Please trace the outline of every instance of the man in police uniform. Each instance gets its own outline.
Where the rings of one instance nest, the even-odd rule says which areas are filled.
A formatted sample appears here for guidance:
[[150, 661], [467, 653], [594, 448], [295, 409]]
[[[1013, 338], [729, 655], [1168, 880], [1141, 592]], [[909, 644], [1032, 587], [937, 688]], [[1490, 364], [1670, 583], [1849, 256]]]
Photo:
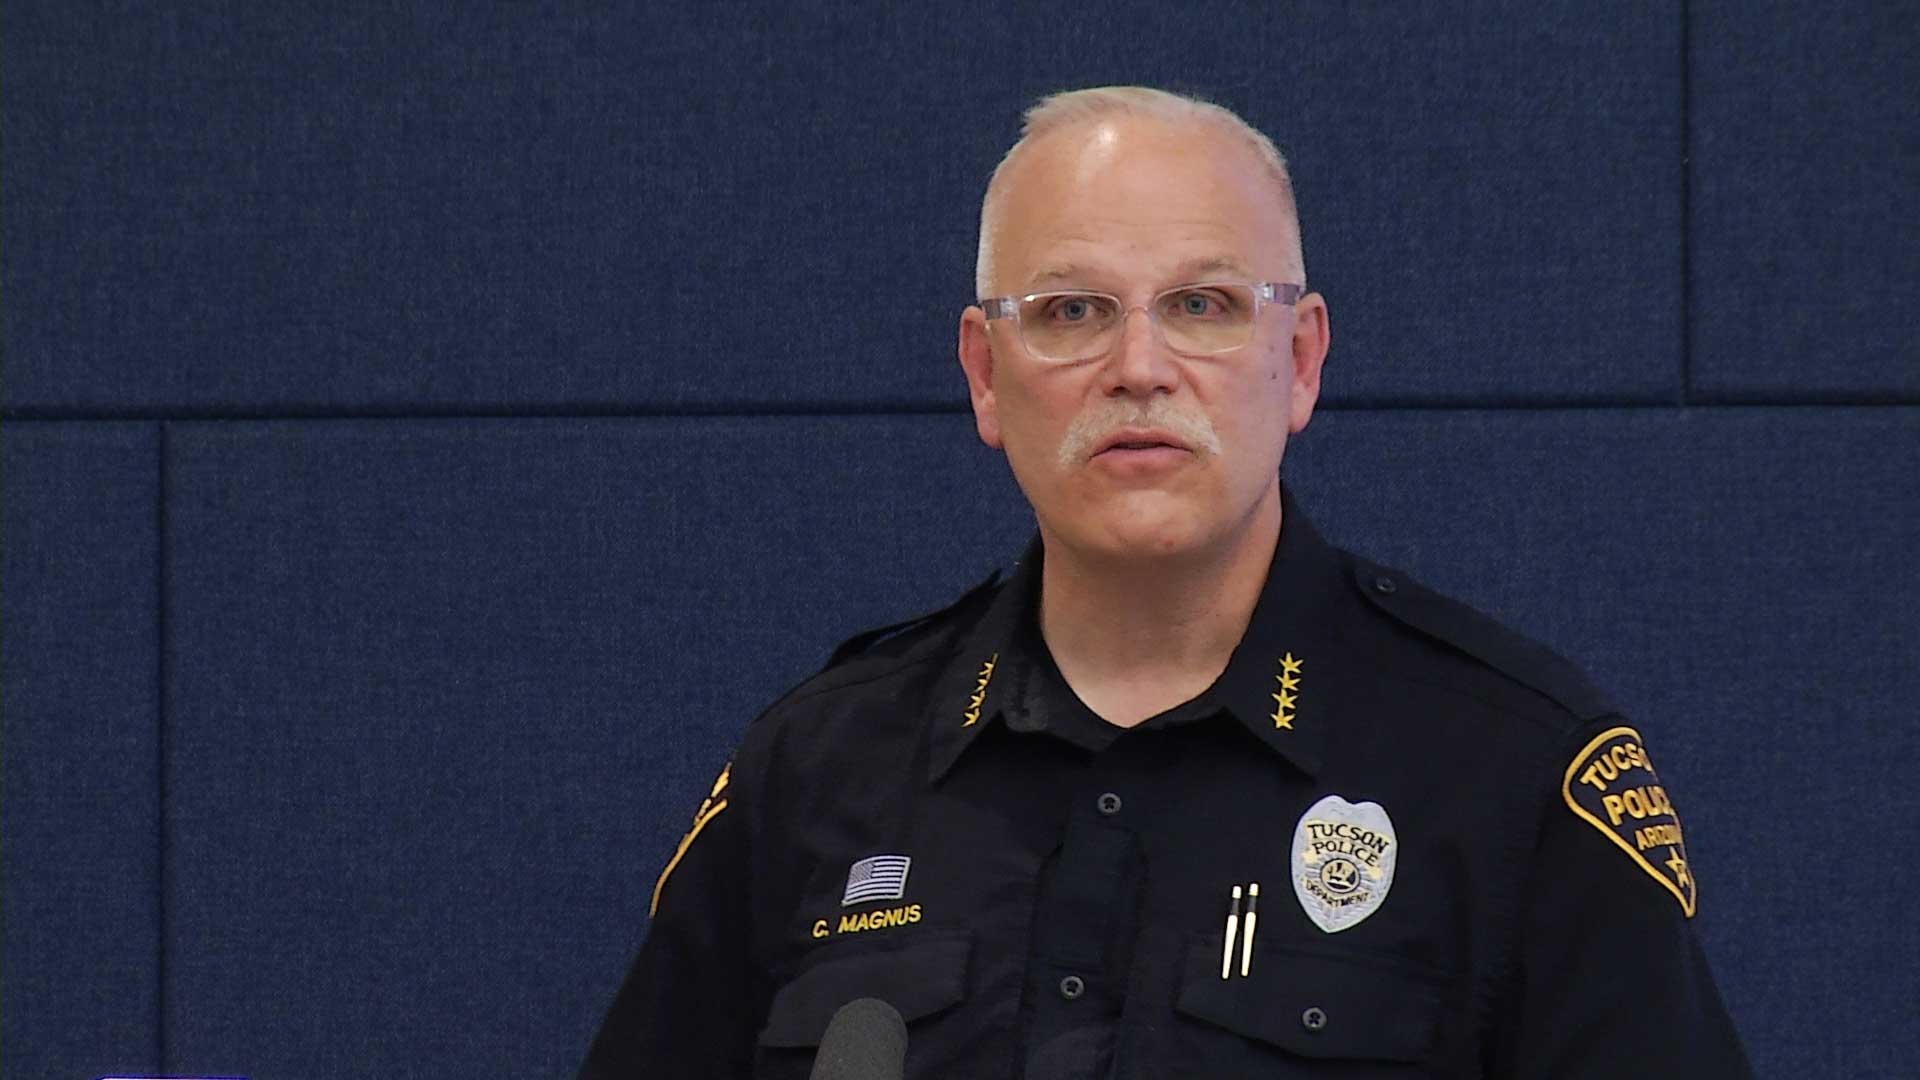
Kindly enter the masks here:
[[959, 350], [981, 439], [1006, 453], [1040, 532], [1010, 579], [917, 622], [858, 639], [752, 724], [657, 884], [650, 933], [593, 1046], [582, 1076], [804, 1077], [835, 1009], [860, 996], [889, 1001], [909, 1024], [909, 1077], [1746, 1076], [1748, 1069], [1690, 926], [1697, 894], [1677, 816], [1639, 734], [1563, 660], [1396, 572], [1326, 545], [1277, 479], [1286, 437], [1308, 425], [1330, 339], [1327, 306], [1306, 284], [1289, 178], [1272, 143], [1224, 109], [1156, 91], [1107, 87], [1043, 100], [991, 182], [982, 213], [979, 304], [961, 317]]

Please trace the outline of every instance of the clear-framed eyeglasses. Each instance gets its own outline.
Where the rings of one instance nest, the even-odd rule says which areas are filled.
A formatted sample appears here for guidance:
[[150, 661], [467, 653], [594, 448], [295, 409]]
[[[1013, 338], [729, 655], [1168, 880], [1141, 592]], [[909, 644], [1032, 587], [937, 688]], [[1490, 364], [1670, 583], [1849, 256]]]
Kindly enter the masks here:
[[[1294, 305], [1304, 293], [1304, 286], [1294, 283], [1217, 281], [1178, 285], [1156, 294], [1144, 308], [1161, 341], [1173, 352], [1193, 357], [1228, 353], [1252, 342], [1260, 308], [1267, 304]], [[987, 319], [1013, 319], [1026, 351], [1036, 359], [1066, 364], [1107, 355], [1116, 345], [1132, 309], [1112, 294], [1070, 289], [980, 300]]]

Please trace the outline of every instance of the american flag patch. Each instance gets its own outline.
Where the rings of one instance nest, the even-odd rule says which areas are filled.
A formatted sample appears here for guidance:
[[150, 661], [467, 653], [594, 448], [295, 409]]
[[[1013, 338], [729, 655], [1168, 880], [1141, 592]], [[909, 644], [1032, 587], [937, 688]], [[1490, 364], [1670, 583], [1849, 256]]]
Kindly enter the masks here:
[[911, 859], [904, 855], [874, 855], [851, 864], [842, 903], [846, 906], [878, 900], [895, 900], [903, 897]]

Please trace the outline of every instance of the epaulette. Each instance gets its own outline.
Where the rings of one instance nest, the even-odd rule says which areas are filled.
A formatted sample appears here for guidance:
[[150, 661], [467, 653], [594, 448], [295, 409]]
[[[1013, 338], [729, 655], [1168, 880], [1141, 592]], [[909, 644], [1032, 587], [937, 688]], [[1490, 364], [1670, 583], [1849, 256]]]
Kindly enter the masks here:
[[997, 568], [985, 579], [970, 589], [952, 604], [900, 622], [863, 631], [845, 640], [834, 649], [822, 671], [831, 669], [857, 656], [883, 641], [943, 619], [992, 594], [1001, 577], [1001, 573]]
[[1444, 643], [1559, 704], [1581, 722], [1619, 711], [1573, 662], [1465, 604], [1427, 588], [1402, 573], [1355, 556], [1352, 576], [1355, 584], [1376, 609], [1423, 634]]

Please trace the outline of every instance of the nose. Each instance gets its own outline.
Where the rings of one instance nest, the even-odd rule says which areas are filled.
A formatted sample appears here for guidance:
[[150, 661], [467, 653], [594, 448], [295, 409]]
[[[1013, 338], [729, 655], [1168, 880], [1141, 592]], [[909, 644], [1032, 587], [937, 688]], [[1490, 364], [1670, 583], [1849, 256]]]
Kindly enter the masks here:
[[[1148, 308], [1136, 306], [1123, 313], [1119, 338], [1109, 356], [1104, 373], [1106, 393], [1110, 396], [1128, 395], [1146, 397], [1156, 393], [1171, 393], [1180, 379], [1178, 364], [1174, 363]], [[1137, 321], [1133, 316], [1137, 313], [1141, 316]]]

